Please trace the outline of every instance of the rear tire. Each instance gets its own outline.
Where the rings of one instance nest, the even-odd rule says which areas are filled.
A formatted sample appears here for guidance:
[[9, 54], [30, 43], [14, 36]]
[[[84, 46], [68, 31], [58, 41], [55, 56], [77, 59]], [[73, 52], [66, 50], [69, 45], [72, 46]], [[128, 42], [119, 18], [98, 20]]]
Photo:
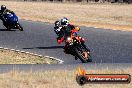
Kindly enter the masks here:
[[12, 29], [8, 26], [6, 27], [9, 32], [10, 30]]
[[10, 26], [3, 22], [3, 24], [6, 28], [6, 30], [10, 31], [11, 30]]

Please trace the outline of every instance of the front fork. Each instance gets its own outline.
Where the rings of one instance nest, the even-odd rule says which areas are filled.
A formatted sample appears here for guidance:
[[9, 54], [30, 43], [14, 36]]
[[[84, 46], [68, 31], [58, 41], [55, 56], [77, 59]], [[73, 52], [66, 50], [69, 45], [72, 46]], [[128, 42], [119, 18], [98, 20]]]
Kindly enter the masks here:
[[[85, 51], [90, 52], [90, 50], [84, 43], [83, 41], [80, 45], [76, 46], [80, 52], [84, 52]], [[78, 58], [76, 55], [77, 54], [74, 54], [75, 58], [76, 61]]]
[[82, 45], [85, 50], [86, 48], [86, 51], [90, 52], [90, 50], [84, 43], [83, 41], [81, 44]]
[[75, 55], [75, 60], [79, 59], [78, 58], [78, 57], [75, 52], [74, 48], [76, 48], [74, 47], [78, 48], [78, 50], [82, 52], [81, 50], [82, 50], [80, 45], [73, 47], [73, 51], [74, 50], [73, 52], [74, 52], [73, 55], [74, 57]]

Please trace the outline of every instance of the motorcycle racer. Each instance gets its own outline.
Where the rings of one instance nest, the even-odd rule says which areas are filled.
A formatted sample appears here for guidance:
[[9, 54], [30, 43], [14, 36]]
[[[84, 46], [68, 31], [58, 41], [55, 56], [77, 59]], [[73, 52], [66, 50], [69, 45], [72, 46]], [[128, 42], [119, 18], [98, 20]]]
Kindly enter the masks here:
[[7, 12], [11, 13], [15, 13], [14, 12], [8, 9], [7, 9], [5, 5], [1, 5], [0, 16], [0, 18], [4, 23], [6, 20], [3, 15], [7, 13]]
[[58, 36], [57, 40], [58, 44], [61, 44], [65, 39], [69, 34], [70, 36], [71, 30], [76, 29], [77, 29], [78, 32], [80, 29], [79, 27], [75, 27], [74, 25], [70, 24], [69, 20], [65, 17], [62, 19], [60, 20], [62, 21], [56, 21], [55, 24], [54, 30], [55, 32]]
[[16, 29], [20, 29], [18, 30], [23, 31], [23, 28], [19, 22], [17, 15], [12, 11], [8, 9], [7, 9], [5, 5], [1, 5], [0, 16], [0, 18], [3, 22], [4, 27], [5, 26], [7, 30]]
[[57, 42], [60, 44], [58, 41], [59, 40], [61, 40], [62, 36], [63, 38], [64, 33], [62, 29], [62, 27], [60, 21], [55, 21], [54, 25], [55, 24], [54, 30], [58, 37], [57, 38]]
[[[74, 29], [75, 30], [76, 28], [76, 33], [75, 31], [76, 35], [79, 33], [77, 33], [80, 29], [80, 28], [73, 25], [72, 25], [66, 17], [65, 17], [59, 21], [56, 21], [55, 24], [54, 30], [57, 35], [58, 35], [57, 40], [58, 44], [61, 44], [65, 39], [66, 41], [67, 37], [71, 35], [71, 31]], [[67, 54], [71, 54], [71, 51], [70, 53], [67, 46], [64, 46], [64, 52]]]

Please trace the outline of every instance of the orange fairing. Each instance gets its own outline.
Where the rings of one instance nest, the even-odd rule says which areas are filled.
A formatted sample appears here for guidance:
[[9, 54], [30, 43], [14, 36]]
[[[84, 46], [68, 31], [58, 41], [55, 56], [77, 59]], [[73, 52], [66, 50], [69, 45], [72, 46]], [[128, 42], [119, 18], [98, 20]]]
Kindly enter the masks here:
[[76, 27], [75, 30], [79, 31], [81, 29], [78, 27]]
[[72, 33], [77, 32], [81, 29], [78, 27], [74, 27], [76, 28], [72, 30]]
[[78, 30], [74, 29], [73, 28], [72, 33], [78, 32]]
[[86, 75], [86, 71], [80, 67], [78, 69], [78, 75]]

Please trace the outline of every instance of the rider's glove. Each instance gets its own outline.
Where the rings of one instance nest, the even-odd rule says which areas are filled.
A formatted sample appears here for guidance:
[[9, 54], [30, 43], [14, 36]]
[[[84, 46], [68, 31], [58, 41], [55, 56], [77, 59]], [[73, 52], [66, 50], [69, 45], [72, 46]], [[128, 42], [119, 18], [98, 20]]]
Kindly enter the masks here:
[[60, 32], [62, 27], [60, 27], [54, 31], [58, 32], [56, 33]]
[[56, 32], [60, 32], [60, 28], [59, 27], [56, 31]]

